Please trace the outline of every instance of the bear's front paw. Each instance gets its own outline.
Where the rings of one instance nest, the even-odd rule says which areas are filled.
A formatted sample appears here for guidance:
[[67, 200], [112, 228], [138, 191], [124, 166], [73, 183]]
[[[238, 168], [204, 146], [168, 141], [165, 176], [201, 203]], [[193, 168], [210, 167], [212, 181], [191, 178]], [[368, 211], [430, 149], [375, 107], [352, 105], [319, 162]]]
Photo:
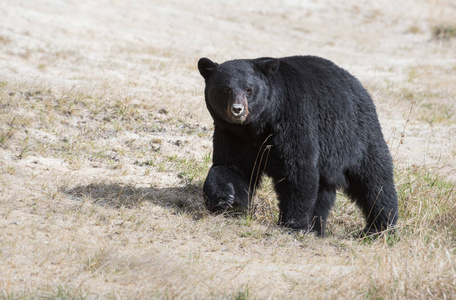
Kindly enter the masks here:
[[211, 200], [206, 197], [206, 205], [209, 211], [213, 213], [221, 213], [233, 207], [234, 199], [235, 199], [234, 195], [230, 194], [226, 194], [228, 195], [222, 195], [216, 198]]

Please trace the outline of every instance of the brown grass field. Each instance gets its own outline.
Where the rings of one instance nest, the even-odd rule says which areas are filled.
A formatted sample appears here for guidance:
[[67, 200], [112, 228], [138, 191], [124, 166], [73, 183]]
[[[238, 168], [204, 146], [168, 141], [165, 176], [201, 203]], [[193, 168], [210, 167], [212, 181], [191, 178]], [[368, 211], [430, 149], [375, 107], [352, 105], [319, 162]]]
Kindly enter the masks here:
[[[27, 0], [2, 2], [0, 11], [0, 299], [456, 299], [456, 4], [453, 0], [317, 1], [155, 1], [90, 1]], [[375, 99], [383, 131], [394, 158], [396, 183], [400, 201], [400, 218], [396, 234], [376, 239], [359, 239], [352, 237], [364, 224], [358, 209], [340, 193], [329, 220], [327, 237], [323, 239], [300, 233], [291, 233], [276, 226], [277, 212], [275, 195], [268, 180], [255, 199], [257, 211], [241, 216], [214, 216], [207, 213], [202, 202], [202, 185], [211, 162], [212, 123], [203, 101], [204, 83], [195, 65], [203, 55], [219, 62], [235, 58], [299, 55], [319, 55], [337, 63], [359, 78]]]

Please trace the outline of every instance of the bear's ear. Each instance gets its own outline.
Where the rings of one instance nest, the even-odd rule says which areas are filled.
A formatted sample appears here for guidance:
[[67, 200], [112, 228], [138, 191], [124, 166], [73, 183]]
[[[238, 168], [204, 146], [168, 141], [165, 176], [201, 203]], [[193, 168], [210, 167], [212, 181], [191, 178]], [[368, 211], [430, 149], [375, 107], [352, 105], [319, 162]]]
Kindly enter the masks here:
[[201, 58], [198, 62], [198, 67], [200, 74], [206, 79], [204, 80], [208, 80], [215, 70], [218, 65], [218, 64], [214, 62], [209, 59], [204, 57], [205, 58]]
[[266, 77], [270, 77], [273, 74], [278, 71], [280, 63], [279, 59], [273, 58], [266, 58], [256, 61], [256, 65]]

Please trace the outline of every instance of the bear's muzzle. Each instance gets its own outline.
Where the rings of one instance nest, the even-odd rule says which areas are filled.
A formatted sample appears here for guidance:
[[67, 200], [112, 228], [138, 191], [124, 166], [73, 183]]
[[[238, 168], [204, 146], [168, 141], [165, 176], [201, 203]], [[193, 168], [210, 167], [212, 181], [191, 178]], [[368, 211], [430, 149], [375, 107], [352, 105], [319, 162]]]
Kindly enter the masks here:
[[247, 118], [249, 114], [249, 112], [247, 98], [245, 95], [243, 95], [239, 97], [235, 97], [234, 101], [230, 101], [227, 108], [227, 114], [229, 118], [230, 118], [232, 122], [241, 124], [244, 123]]

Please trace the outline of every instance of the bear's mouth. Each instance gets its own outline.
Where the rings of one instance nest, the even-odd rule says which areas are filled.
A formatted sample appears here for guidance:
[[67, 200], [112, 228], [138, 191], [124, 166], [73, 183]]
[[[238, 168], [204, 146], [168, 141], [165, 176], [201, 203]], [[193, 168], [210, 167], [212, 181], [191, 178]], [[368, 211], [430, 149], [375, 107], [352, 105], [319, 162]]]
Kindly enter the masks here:
[[246, 114], [241, 116], [230, 116], [231, 121], [237, 124], [241, 124], [242, 125], [245, 121], [247, 118]]

